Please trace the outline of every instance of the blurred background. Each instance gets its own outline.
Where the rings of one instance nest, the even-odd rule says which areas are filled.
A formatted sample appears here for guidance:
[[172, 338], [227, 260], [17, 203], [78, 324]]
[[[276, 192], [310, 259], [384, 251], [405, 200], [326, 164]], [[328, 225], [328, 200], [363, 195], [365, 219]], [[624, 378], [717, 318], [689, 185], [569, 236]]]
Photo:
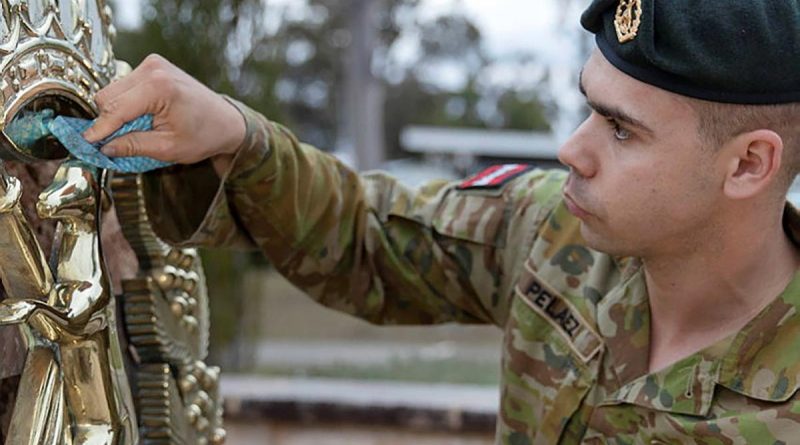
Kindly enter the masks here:
[[[385, 169], [413, 187], [433, 178], [461, 178], [490, 164], [520, 161], [554, 167], [557, 148], [587, 113], [576, 85], [581, 66], [594, 45], [577, 21], [588, 0], [112, 0], [119, 34], [115, 45], [117, 57], [135, 66], [150, 53], [159, 53], [218, 92], [234, 96], [273, 120], [286, 124], [304, 141], [333, 153], [357, 170]], [[222, 366], [227, 378], [229, 424], [235, 425], [243, 403], [261, 400], [260, 413], [271, 426], [244, 432], [232, 431], [231, 443], [320, 444], [491, 443], [492, 415], [496, 410], [500, 363], [500, 331], [493, 327], [375, 327], [317, 306], [270, 269], [268, 262], [255, 252], [204, 252], [212, 309], [212, 348], [210, 362]], [[344, 437], [330, 434], [316, 422], [306, 422], [301, 435], [286, 424], [301, 422], [308, 419], [355, 425]], [[419, 414], [358, 422], [380, 404]], [[315, 404], [350, 407], [339, 414], [314, 410]], [[461, 405], [429, 403], [440, 396], [445, 402], [462, 397]], [[347, 397], [362, 391], [374, 395], [355, 402]], [[406, 436], [409, 424], [425, 436]], [[453, 410], [479, 417], [452, 417]], [[375, 430], [378, 423], [389, 430]]]

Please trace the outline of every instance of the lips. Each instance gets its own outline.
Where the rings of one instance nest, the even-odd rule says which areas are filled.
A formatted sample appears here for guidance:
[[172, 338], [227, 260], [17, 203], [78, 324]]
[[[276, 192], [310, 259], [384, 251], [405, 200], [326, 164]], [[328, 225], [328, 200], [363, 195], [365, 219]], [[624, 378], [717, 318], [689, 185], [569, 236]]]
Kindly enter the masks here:
[[565, 189], [564, 194], [564, 202], [566, 207], [569, 212], [580, 219], [585, 219], [591, 216], [591, 214], [580, 206], [576, 202]]

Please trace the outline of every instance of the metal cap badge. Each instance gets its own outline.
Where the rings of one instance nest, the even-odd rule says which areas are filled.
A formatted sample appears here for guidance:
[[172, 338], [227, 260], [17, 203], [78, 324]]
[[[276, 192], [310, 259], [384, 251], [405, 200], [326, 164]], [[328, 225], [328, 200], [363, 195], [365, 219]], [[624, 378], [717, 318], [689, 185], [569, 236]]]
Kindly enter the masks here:
[[800, 0], [593, 0], [581, 16], [581, 25], [595, 36], [597, 46], [607, 60], [619, 70], [638, 80], [674, 93], [703, 100], [725, 103], [762, 105], [800, 103]]
[[619, 43], [625, 43], [634, 40], [636, 37], [641, 23], [642, 11], [642, 5], [641, 0], [620, 0], [615, 16], [614, 25]]

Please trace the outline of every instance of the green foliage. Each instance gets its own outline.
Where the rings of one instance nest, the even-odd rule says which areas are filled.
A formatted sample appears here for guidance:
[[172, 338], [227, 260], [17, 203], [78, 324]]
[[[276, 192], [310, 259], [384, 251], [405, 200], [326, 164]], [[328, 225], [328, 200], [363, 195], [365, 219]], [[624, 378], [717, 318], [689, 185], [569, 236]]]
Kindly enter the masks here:
[[500, 370], [497, 363], [457, 359], [415, 360], [409, 359], [395, 359], [379, 365], [360, 366], [338, 363], [308, 367], [282, 367], [278, 366], [260, 367], [257, 372], [261, 375], [324, 378], [340, 378], [364, 380], [418, 382], [497, 386], [500, 381]]
[[241, 252], [237, 252], [213, 250], [202, 252], [202, 257], [210, 299], [209, 303], [211, 318], [211, 333], [213, 339], [210, 345], [209, 358], [210, 363], [222, 364], [228, 369], [241, 369], [242, 359], [235, 354], [228, 353], [228, 349], [245, 341], [239, 321], [245, 307], [246, 291], [242, 283], [242, 272], [247, 266], [247, 255]]
[[548, 108], [545, 106], [534, 92], [519, 92], [507, 91], [499, 98], [499, 107], [505, 118], [503, 126], [510, 129], [550, 131], [551, 127], [548, 114]]
[[[143, 0], [143, 23], [140, 29], [119, 31], [115, 46], [117, 57], [128, 62], [135, 67], [150, 53], [160, 54], [190, 74], [220, 93], [236, 96], [255, 108], [277, 119], [281, 118], [281, 108], [273, 94], [274, 86], [282, 72], [282, 61], [260, 57], [251, 50], [266, 36], [253, 30], [263, 29], [264, 7], [262, 0]], [[254, 87], [246, 80], [258, 77], [258, 86]]]
[[[307, 6], [300, 15], [295, 8], [260, 0], [144, 0], [143, 24], [140, 29], [120, 31], [116, 44], [117, 55], [135, 66], [150, 53], [159, 53], [201, 81], [219, 92], [236, 96], [274, 120], [284, 122], [305, 140], [324, 148], [332, 148], [342, 120], [344, 71], [348, 46], [352, 40], [347, 20], [359, 3], [353, 0], [303, 0]], [[374, 72], [386, 86], [385, 129], [389, 157], [402, 156], [398, 142], [400, 130], [408, 124], [442, 125], [468, 127], [500, 127], [524, 130], [549, 130], [549, 106], [534, 89], [518, 91], [515, 86], [486, 85], [484, 73], [496, 62], [485, 51], [481, 32], [469, 17], [456, 11], [449, 15], [424, 20], [417, 14], [420, 0], [378, 0], [383, 6], [377, 22], [380, 39], [376, 48]], [[438, 73], [444, 65], [458, 68], [468, 75], [462, 85], [443, 85]], [[410, 63], [399, 62], [394, 55], [400, 45], [416, 47], [417, 57]]]

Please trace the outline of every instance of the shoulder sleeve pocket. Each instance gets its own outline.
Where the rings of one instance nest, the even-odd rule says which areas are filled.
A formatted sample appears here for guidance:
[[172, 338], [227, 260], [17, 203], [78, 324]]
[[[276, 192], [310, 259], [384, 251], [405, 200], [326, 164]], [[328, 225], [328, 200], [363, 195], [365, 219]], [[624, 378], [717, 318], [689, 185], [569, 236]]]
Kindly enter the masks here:
[[432, 226], [437, 233], [453, 238], [496, 247], [503, 247], [504, 241], [502, 234], [507, 216], [507, 200], [502, 196], [486, 196], [452, 189], [449, 196], [439, 207], [433, 217]]

